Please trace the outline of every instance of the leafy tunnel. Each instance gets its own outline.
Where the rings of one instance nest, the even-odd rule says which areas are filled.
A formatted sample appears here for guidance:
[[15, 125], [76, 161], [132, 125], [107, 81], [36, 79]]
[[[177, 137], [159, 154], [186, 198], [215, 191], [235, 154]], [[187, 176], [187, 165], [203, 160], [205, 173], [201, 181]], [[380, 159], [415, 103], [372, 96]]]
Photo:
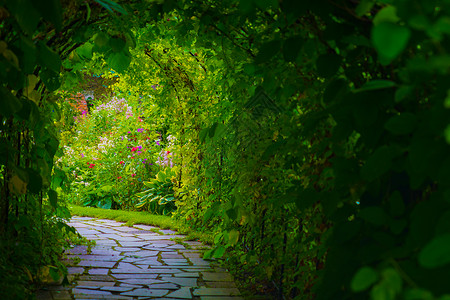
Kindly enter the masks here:
[[448, 299], [450, 268], [450, 92], [450, 1], [419, 0], [325, 0], [307, 1], [279, 0], [141, 0], [0, 0], [0, 277], [0, 297], [7, 299], [27, 298], [38, 284], [44, 266], [52, 273], [65, 272], [59, 260], [63, 246], [67, 246], [75, 230], [66, 225], [74, 205], [166, 215], [190, 229], [210, 234], [213, 247], [205, 256], [224, 260], [253, 294], [288, 299]]

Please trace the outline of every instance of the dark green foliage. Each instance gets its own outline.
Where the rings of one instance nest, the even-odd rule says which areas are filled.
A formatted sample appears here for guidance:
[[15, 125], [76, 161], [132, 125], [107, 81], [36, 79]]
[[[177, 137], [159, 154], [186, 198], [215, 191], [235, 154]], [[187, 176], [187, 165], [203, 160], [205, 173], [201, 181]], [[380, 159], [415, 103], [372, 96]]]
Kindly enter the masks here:
[[[64, 181], [51, 179], [56, 143], [51, 137], [53, 121], [48, 103], [39, 96], [59, 88], [65, 71], [76, 72], [84, 67], [77, 59], [91, 59], [96, 52], [117, 72], [126, 73], [133, 64], [130, 47], [150, 57], [145, 47], [157, 37], [169, 41], [173, 49], [153, 53], [153, 69], [164, 87], [155, 101], [172, 119], [169, 130], [180, 135], [180, 165], [188, 167], [179, 176], [180, 185], [174, 188], [179, 198], [176, 215], [192, 227], [205, 227], [216, 232], [216, 247], [207, 254], [213, 257], [225, 257], [232, 263], [243, 266], [260, 281], [277, 284], [273, 296], [301, 299], [444, 299], [450, 292], [448, 281], [450, 275], [449, 258], [450, 164], [449, 35], [450, 4], [446, 1], [325, 1], [165, 1], [161, 4], [136, 1], [97, 0], [78, 7], [70, 6], [63, 20], [58, 2], [2, 0], [11, 17], [1, 20], [6, 33], [0, 59], [0, 113], [2, 120], [0, 126], [2, 182], [1, 233], [28, 231], [31, 241], [38, 241], [37, 229], [24, 229], [39, 217], [40, 190], [49, 195], [47, 213], [62, 210], [54, 192]], [[204, 54], [190, 66], [199, 73], [186, 71], [186, 63], [177, 60], [176, 47], [184, 47], [186, 56], [193, 48]], [[29, 89], [30, 74], [39, 75], [41, 83]], [[61, 63], [78, 46], [77, 54], [67, 63]], [[146, 29], [146, 35], [131, 37], [130, 28], [140, 33]], [[175, 94], [179, 102], [171, 102]], [[254, 105], [256, 99], [264, 105]]]

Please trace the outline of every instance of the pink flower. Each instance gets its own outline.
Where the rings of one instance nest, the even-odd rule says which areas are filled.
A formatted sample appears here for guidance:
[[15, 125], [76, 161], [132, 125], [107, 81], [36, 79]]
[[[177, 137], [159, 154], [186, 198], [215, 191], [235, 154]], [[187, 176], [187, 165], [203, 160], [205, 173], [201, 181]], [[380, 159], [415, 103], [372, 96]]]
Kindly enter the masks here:
[[135, 174], [130, 175], [133, 177], [134, 177], [137, 175]]
[[132, 152], [137, 151], [138, 148], [137, 147], [133, 147], [131, 150]]

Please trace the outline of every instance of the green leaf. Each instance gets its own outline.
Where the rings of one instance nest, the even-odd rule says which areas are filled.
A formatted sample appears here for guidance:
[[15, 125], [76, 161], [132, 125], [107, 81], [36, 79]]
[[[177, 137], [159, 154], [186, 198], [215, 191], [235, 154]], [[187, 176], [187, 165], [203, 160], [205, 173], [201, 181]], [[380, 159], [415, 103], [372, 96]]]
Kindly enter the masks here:
[[419, 254], [418, 260], [421, 266], [425, 267], [430, 269], [440, 267], [449, 263], [450, 263], [450, 234], [446, 234], [441, 236], [436, 237], [432, 240], [423, 248]]
[[62, 10], [61, 1], [59, 0], [33, 0], [32, 2], [34, 7], [36, 7], [39, 12], [43, 17], [46, 20], [52, 23], [55, 27], [56, 31], [61, 31], [62, 27]]
[[47, 144], [46, 142], [45, 149], [46, 149], [50, 157], [52, 160], [57, 151], [59, 146], [59, 141], [56, 137], [49, 133], [47, 133], [48, 139]]
[[362, 87], [353, 91], [355, 93], [364, 92], [368, 91], [384, 89], [388, 88], [392, 88], [396, 86], [396, 83], [388, 80], [372, 80], [363, 85]]
[[351, 288], [354, 292], [358, 292], [363, 291], [367, 289], [378, 280], [378, 275], [376, 271], [372, 268], [370, 267], [361, 267], [356, 273], [353, 278], [351, 282]]
[[433, 294], [429, 291], [424, 289], [417, 288], [413, 288], [405, 291], [405, 294], [404, 299], [407, 300], [434, 300]]
[[228, 233], [228, 244], [232, 246], [236, 245], [238, 243], [239, 237], [239, 231], [238, 231], [234, 229]]
[[330, 81], [325, 89], [323, 97], [323, 101], [326, 103], [330, 103], [336, 100], [338, 101], [342, 99], [347, 92], [349, 91], [348, 82], [341, 78], [337, 78], [339, 79], [333, 79]]
[[128, 14], [126, 10], [122, 8], [122, 6], [111, 0], [93, 0], [96, 2], [101, 5], [106, 9], [111, 12], [114, 10], [125, 15], [127, 15]]
[[394, 191], [389, 198], [389, 211], [391, 215], [396, 217], [400, 216], [404, 213], [405, 207], [405, 205], [401, 195], [399, 191]]
[[334, 54], [325, 54], [320, 56], [319, 56], [316, 63], [317, 70], [317, 74], [322, 77], [327, 78], [328, 78], [334, 75], [338, 71], [340, 66], [342, 62], [342, 58], [338, 55]]
[[12, 94], [9, 90], [2, 86], [0, 86], [0, 115], [5, 116], [10, 116], [15, 113], [16, 113], [21, 110], [22, 106], [23, 105], [21, 101]]
[[86, 43], [76, 49], [76, 51], [78, 54], [80, 56], [86, 59], [91, 59], [93, 55], [92, 51], [93, 47], [94, 46], [90, 43]]
[[359, 212], [358, 216], [367, 222], [368, 222], [376, 226], [381, 226], [386, 224], [388, 219], [389, 219], [388, 216], [383, 209], [377, 206], [372, 206], [363, 209]]
[[295, 193], [297, 194], [295, 198], [294, 198], [297, 208], [301, 210], [306, 209], [314, 205], [319, 199], [319, 193], [315, 190], [311, 188], [307, 188], [309, 189], [304, 189], [296, 191]]
[[60, 276], [61, 276], [59, 271], [56, 267], [52, 266], [50, 266], [49, 269], [49, 273], [51, 277], [53, 280], [53, 281], [57, 282], [60, 278]]
[[256, 66], [252, 63], [247, 63], [249, 64], [244, 64], [243, 66], [243, 70], [246, 74], [250, 75], [254, 75], [256, 71]]
[[371, 299], [376, 300], [393, 300], [397, 299], [397, 294], [401, 293], [402, 287], [402, 280], [398, 273], [394, 269], [390, 268], [382, 271], [382, 278], [381, 282], [374, 286], [371, 291], [370, 296], [371, 294]]
[[6, 4], [12, 14], [15, 18], [17, 22], [24, 32], [31, 36], [35, 31], [39, 22], [40, 16], [39, 12], [34, 8], [31, 1], [27, 0], [8, 0]]
[[118, 37], [113, 37], [109, 39], [109, 45], [113, 52], [121, 52], [124, 48], [126, 44], [126, 40], [124, 40]]
[[220, 211], [219, 209], [221, 205], [220, 204], [219, 202], [214, 202], [211, 207], [207, 209], [205, 213], [204, 214], [203, 218], [204, 222], [206, 222], [214, 216], [217, 215]]
[[415, 115], [410, 113], [403, 113], [401, 114], [393, 117], [388, 120], [385, 124], [385, 129], [396, 135], [403, 135], [410, 134], [415, 128], [417, 123], [417, 119]]
[[219, 244], [223, 238], [224, 234], [223, 232], [219, 232], [221, 233], [217, 233], [214, 238], [214, 244]]
[[44, 66], [51, 70], [52, 70], [57, 73], [59, 73], [61, 69], [62, 63], [59, 55], [42, 42], [41, 41], [38, 45], [38, 58], [40, 63]]
[[216, 258], [221, 258], [224, 254], [226, 249], [224, 248], [226, 247], [220, 246], [218, 247], [214, 250], [214, 252], [213, 257]]
[[415, 89], [411, 86], [399, 86], [401, 87], [397, 88], [395, 95], [395, 102], [398, 103], [408, 98], [408, 96], [412, 95], [414, 90]]
[[120, 73], [123, 73], [128, 67], [131, 62], [131, 57], [127, 55], [123, 52], [118, 52], [120, 53], [111, 53], [106, 60], [109, 66], [116, 71]]
[[395, 155], [394, 150], [387, 146], [381, 146], [380, 148], [376, 149], [374, 153], [368, 159], [361, 169], [361, 175], [363, 179], [368, 181], [372, 181], [378, 178], [387, 172], [388, 172], [392, 164], [392, 160]]
[[[101, 48], [108, 45], [109, 41], [109, 36], [103, 32], [98, 32], [98, 33], [94, 35], [94, 41], [95, 45]], [[91, 48], [92, 50], [92, 47]]]
[[210, 250], [205, 251], [203, 255], [203, 259], [210, 259], [214, 251], [214, 249], [210, 249]]
[[260, 47], [258, 55], [255, 57], [255, 61], [257, 64], [264, 63], [272, 59], [280, 50], [281, 46], [281, 42], [278, 40], [273, 40], [275, 41], [271, 41], [264, 44]]
[[209, 132], [208, 134], [210, 138], [213, 138], [217, 127], [218, 125], [218, 123], [216, 122], [210, 127]]
[[278, 1], [276, 0], [257, 0], [259, 1], [255, 1], [254, 4], [255, 5], [263, 11], [265, 11], [269, 9], [274, 8], [274, 9], [278, 8]]
[[381, 64], [386, 65], [390, 63], [401, 54], [406, 47], [410, 38], [411, 34], [409, 28], [392, 23], [383, 22], [375, 26], [372, 31], [372, 41], [376, 50], [379, 55], [379, 60]]
[[40, 72], [39, 75], [42, 81], [50, 92], [57, 90], [60, 86], [61, 85], [59, 73], [56, 72], [52, 70], [43, 68]]
[[32, 74], [36, 65], [37, 55], [37, 50], [35, 45], [31, 39], [27, 37], [23, 36], [21, 36], [19, 41], [17, 41], [17, 45], [21, 50], [23, 53], [23, 55], [19, 57], [19, 59], [20, 65], [24, 74]]
[[56, 191], [52, 190], [49, 190], [48, 193], [49, 201], [51, 206], [55, 209], [57, 208], [57, 200], [58, 196]]
[[394, 7], [389, 5], [381, 9], [374, 18], [373, 23], [374, 25], [378, 25], [381, 23], [385, 22], [396, 23], [400, 20], [398, 16], [397, 15], [397, 9]]
[[37, 171], [33, 169], [29, 168], [27, 170], [29, 181], [27, 187], [30, 192], [36, 194], [41, 191], [41, 190], [43, 186], [42, 178], [38, 171]]
[[112, 205], [112, 200], [109, 198], [106, 199], [104, 204], [100, 206], [100, 208], [107, 209], [111, 209]]
[[368, 13], [372, 8], [375, 3], [375, 0], [362, 0], [358, 5], [356, 8], [355, 13], [356, 11], [356, 15], [360, 17]]
[[403, 231], [407, 225], [407, 221], [404, 219], [398, 219], [400, 220], [395, 219], [391, 219], [389, 224], [391, 232], [397, 235], [403, 232]]
[[236, 220], [237, 218], [237, 214], [238, 216], [237, 210], [234, 208], [230, 208], [232, 209], [228, 209], [226, 212], [227, 216], [232, 220]]
[[288, 38], [284, 42], [282, 52], [285, 61], [290, 62], [294, 62], [296, 61], [302, 46], [303, 41], [300, 36], [296, 36]]

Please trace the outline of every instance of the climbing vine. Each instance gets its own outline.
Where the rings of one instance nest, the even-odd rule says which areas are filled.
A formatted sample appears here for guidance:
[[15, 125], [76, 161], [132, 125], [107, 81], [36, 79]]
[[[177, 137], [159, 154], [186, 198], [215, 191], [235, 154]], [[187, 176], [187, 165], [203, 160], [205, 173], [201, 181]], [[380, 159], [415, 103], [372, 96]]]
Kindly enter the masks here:
[[[128, 97], [153, 108], [141, 112], [149, 126], [163, 138], [177, 137], [172, 146], [175, 179], [171, 180], [176, 209], [174, 217], [199, 230], [215, 232], [215, 246], [205, 257], [225, 258], [230, 265], [245, 266], [242, 279], [254, 284], [256, 292], [262, 282], [277, 297], [304, 299], [342, 299], [351, 298], [394, 299], [445, 299], [450, 292], [447, 285], [450, 241], [448, 221], [449, 107], [448, 91], [449, 5], [446, 1], [369, 1], [317, 1], [313, 2], [279, 1], [166, 1], [162, 2], [97, 0], [87, 1], [23, 1], [0, 0], [2, 30], [0, 37], [0, 115], [1, 189], [0, 230], [6, 237], [2, 250], [9, 259], [16, 253], [14, 247], [25, 241], [36, 244], [22, 249], [33, 249], [41, 254], [54, 249], [45, 243], [43, 232], [56, 235], [68, 213], [61, 196], [66, 194], [70, 178], [54, 162], [62, 153], [61, 138], [54, 125], [64, 111], [64, 92], [74, 92], [87, 71], [118, 79], [110, 84], [116, 96]], [[57, 253], [49, 262], [35, 260], [33, 269], [20, 274], [37, 273], [40, 265], [52, 265]], [[148, 172], [148, 182], [156, 177], [156, 172]]]

